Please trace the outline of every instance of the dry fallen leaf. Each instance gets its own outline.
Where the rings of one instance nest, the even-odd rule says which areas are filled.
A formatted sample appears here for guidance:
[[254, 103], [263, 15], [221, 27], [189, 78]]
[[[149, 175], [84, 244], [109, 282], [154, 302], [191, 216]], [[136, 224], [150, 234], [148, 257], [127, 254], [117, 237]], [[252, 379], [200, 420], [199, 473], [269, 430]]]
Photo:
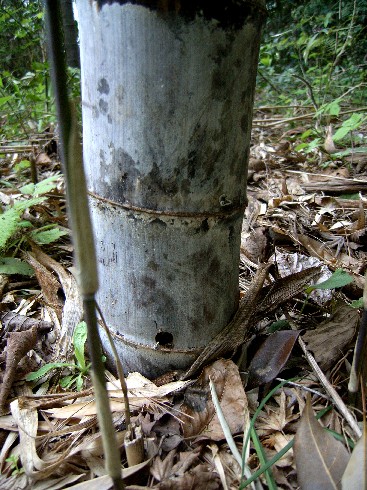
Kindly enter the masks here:
[[332, 435], [325, 431], [315, 417], [311, 405], [310, 397], [309, 396], [295, 437], [294, 453], [297, 470], [298, 482], [302, 490], [329, 489], [335, 489], [340, 487], [340, 482], [349, 460], [349, 454], [347, 450], [341, 442], [336, 440]]
[[286, 364], [299, 335], [299, 332], [292, 330], [286, 330], [284, 331], [278, 331], [266, 338], [266, 339], [255, 354], [248, 368], [249, 374], [249, 389], [265, 384], [273, 380], [283, 368]]
[[362, 437], [358, 441], [354, 448], [351, 456], [342, 478], [342, 490], [349, 490], [354, 489], [363, 490], [367, 490], [367, 432], [365, 426]]
[[34, 326], [23, 332], [11, 332], [8, 337], [6, 353], [6, 363], [5, 372], [0, 391], [0, 412], [3, 411], [15, 377], [20, 360], [32, 349], [35, 347], [37, 340], [37, 326]]
[[182, 413], [186, 415], [183, 427], [183, 432], [185, 438], [198, 436], [216, 441], [224, 439], [224, 435], [210, 395], [209, 382], [209, 376], [214, 384], [224, 416], [230, 428], [232, 434], [238, 433], [242, 433], [244, 428], [244, 422], [246, 419], [245, 413], [248, 409], [247, 400], [237, 366], [232, 361], [221, 359], [205, 368], [198, 380], [186, 390], [184, 403], [181, 408]]
[[346, 347], [354, 337], [359, 321], [359, 313], [358, 309], [350, 307], [344, 303], [340, 303], [335, 309], [331, 317], [318, 325], [316, 329], [307, 331], [302, 337], [305, 342], [320, 366], [324, 371], [328, 369], [334, 364], [336, 360], [342, 357]]

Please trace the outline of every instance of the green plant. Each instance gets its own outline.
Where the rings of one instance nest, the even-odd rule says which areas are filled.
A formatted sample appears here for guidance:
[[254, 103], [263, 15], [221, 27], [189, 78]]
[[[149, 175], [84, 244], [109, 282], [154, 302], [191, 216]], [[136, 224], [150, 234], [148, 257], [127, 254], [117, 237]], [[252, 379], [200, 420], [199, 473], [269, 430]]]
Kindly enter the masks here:
[[321, 283], [316, 284], [311, 286], [308, 286], [305, 293], [310, 294], [314, 290], [320, 289], [321, 290], [340, 288], [345, 286], [353, 282], [353, 277], [348, 274], [345, 270], [341, 269], [337, 269], [329, 278]]
[[[0, 139], [8, 140], [23, 134], [28, 136], [35, 131], [41, 132], [51, 123], [56, 122], [54, 105], [49, 83], [49, 69], [46, 57], [44, 26], [44, 5], [40, 0], [25, 2], [21, 0], [15, 0], [11, 2], [0, 2], [0, 52], [2, 63], [0, 74]], [[80, 96], [80, 81], [79, 70], [75, 68], [69, 68], [68, 73], [70, 90], [74, 99], [78, 100]]]
[[19, 456], [17, 455], [11, 455], [10, 457], [6, 458], [6, 462], [10, 463], [10, 468], [12, 472], [12, 476], [24, 473], [24, 468], [19, 468]]
[[41, 246], [52, 243], [69, 232], [61, 230], [56, 224], [49, 224], [36, 228], [28, 219], [24, 219], [24, 212], [33, 208], [43, 203], [46, 199], [45, 195], [56, 187], [60, 175], [57, 174], [36, 184], [29, 184], [24, 186], [19, 189], [20, 195], [13, 203], [5, 208], [0, 214], [0, 273], [5, 274], [18, 274], [33, 275], [32, 269], [23, 262], [15, 257], [18, 250], [31, 241]]
[[65, 389], [69, 389], [75, 386], [78, 391], [82, 390], [85, 378], [90, 368], [91, 364], [86, 362], [85, 353], [85, 345], [87, 338], [87, 326], [85, 322], [81, 322], [75, 327], [73, 337], [72, 339], [74, 350], [75, 363], [47, 363], [35, 372], [29, 373], [26, 377], [26, 381], [36, 381], [40, 379], [51, 370], [56, 369], [68, 370], [71, 373], [61, 377], [60, 382], [60, 386]]
[[[261, 105], [282, 105], [290, 118], [294, 115], [294, 108], [301, 109], [312, 115], [311, 109], [315, 110], [313, 126], [302, 134], [302, 141], [295, 147], [296, 151], [311, 154], [323, 146], [325, 139], [325, 130], [331, 122], [336, 130], [333, 141], [355, 145], [359, 139], [354, 133], [367, 119], [357, 111], [365, 105], [365, 92], [366, 82], [365, 71], [362, 67], [367, 65], [363, 54], [367, 48], [364, 23], [367, 16], [367, 2], [338, 2], [314, 0], [306, 2], [280, 0], [276, 2], [268, 2], [269, 20], [260, 52], [258, 85], [258, 100]], [[345, 109], [351, 106], [355, 107], [352, 115]], [[343, 140], [348, 135], [349, 141]]]

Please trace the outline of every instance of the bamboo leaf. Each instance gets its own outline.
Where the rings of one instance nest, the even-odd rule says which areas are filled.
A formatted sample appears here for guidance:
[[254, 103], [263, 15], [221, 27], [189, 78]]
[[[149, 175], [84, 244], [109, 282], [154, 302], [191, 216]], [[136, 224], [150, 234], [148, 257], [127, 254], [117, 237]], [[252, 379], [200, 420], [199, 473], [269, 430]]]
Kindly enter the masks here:
[[86, 368], [85, 357], [84, 351], [87, 338], [87, 324], [83, 321], [78, 324], [75, 328], [73, 336], [74, 353], [78, 363], [79, 367], [83, 370]]
[[335, 439], [323, 429], [316, 419], [313, 412], [309, 396], [295, 437], [294, 452], [298, 478], [298, 482], [302, 490], [306, 490], [323, 489], [327, 490], [340, 488], [340, 483], [341, 479], [349, 460], [349, 454], [343, 444]]
[[74, 367], [72, 364], [68, 363], [61, 363], [55, 362], [57, 363], [50, 363], [46, 364], [36, 371], [34, 372], [29, 373], [26, 377], [26, 381], [34, 381], [39, 379], [49, 372], [50, 370], [55, 369], [67, 367]]

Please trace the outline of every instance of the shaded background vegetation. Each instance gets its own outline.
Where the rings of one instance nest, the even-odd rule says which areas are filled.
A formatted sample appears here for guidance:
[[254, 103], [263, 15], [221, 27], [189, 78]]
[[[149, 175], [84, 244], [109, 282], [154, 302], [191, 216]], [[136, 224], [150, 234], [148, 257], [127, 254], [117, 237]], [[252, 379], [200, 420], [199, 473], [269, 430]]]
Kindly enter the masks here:
[[269, 17], [263, 39], [261, 50], [259, 70], [259, 88], [268, 89], [267, 94], [272, 101], [286, 104], [295, 103], [316, 105], [318, 107], [339, 97], [349, 90], [348, 96], [343, 102], [365, 103], [364, 97], [366, 93], [365, 86], [359, 85], [367, 80], [366, 68], [367, 64], [367, 38], [366, 34], [367, 12], [367, 2], [320, 0], [312, 0], [308, 2], [296, 0], [267, 2]]
[[[327, 118], [323, 122], [323, 128], [334, 118], [339, 116], [343, 107], [355, 107], [360, 109], [365, 103], [366, 86], [367, 46], [366, 26], [367, 22], [367, 0], [359, 1], [311, 0], [307, 2], [296, 0], [276, 0], [267, 2], [269, 17], [264, 31], [259, 64], [257, 105], [278, 105], [287, 107], [294, 112], [294, 106], [309, 108], [315, 111], [315, 130], [307, 135], [314, 147], [321, 143], [318, 125], [323, 116]], [[47, 57], [44, 38], [42, 0], [0, 0], [0, 52], [2, 61], [0, 76], [0, 137], [2, 141], [12, 139], [27, 138], [34, 132], [44, 131], [54, 120], [54, 110], [49, 85]], [[79, 74], [77, 68], [70, 68], [71, 90], [76, 98], [79, 94]], [[361, 116], [351, 122], [356, 126], [362, 123], [365, 118]], [[333, 122], [341, 125], [345, 117]]]

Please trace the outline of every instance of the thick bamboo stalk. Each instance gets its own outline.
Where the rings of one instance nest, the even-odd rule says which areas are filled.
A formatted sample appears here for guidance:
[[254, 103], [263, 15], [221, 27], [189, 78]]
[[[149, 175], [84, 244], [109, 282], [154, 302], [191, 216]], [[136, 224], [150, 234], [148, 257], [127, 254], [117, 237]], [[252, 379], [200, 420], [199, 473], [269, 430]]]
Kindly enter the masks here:
[[[238, 306], [238, 273], [240, 236], [243, 213], [246, 203], [246, 182], [253, 100], [261, 25], [264, 15], [263, 1], [226, 1], [216, 6], [208, 2], [118, 2], [78, 0], [82, 79], [84, 157], [99, 264], [100, 286], [98, 300], [126, 368], [154, 377], [171, 368], [186, 368], [204, 347], [230, 320]], [[104, 339], [104, 347], [110, 356], [108, 341]]]

